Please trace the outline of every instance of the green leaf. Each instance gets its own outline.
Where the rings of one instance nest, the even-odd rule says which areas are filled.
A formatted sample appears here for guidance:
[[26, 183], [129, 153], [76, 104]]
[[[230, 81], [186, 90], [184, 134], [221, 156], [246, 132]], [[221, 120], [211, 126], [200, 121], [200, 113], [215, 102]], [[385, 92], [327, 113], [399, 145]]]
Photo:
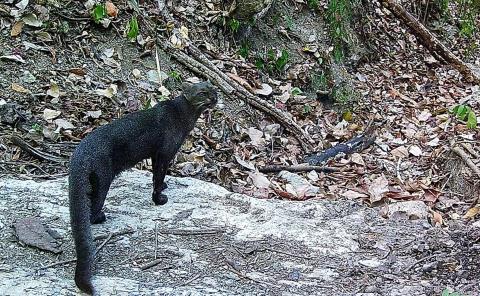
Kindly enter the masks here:
[[475, 113], [473, 111], [469, 111], [471, 112], [468, 112], [467, 124], [467, 128], [473, 129], [477, 127], [477, 119]]
[[235, 33], [239, 30], [240, 26], [240, 22], [238, 20], [233, 18], [233, 19], [230, 20], [229, 25], [231, 30]]
[[468, 106], [464, 105], [459, 105], [455, 107], [454, 110], [455, 115], [461, 120], [465, 120], [468, 115], [468, 114], [471, 110], [472, 109]]
[[276, 57], [275, 51], [273, 49], [269, 49], [267, 52], [267, 57], [269, 61], [274, 61]]
[[137, 18], [134, 16], [133, 15], [131, 19], [129, 22], [128, 27], [127, 38], [130, 40], [135, 40], [139, 33], [139, 28]]
[[259, 57], [255, 60], [255, 66], [258, 68], [256, 69], [260, 69], [263, 70], [265, 67], [265, 63], [263, 59]]
[[297, 87], [295, 87], [291, 89], [291, 94], [294, 96], [299, 95], [303, 93], [301, 89]]
[[103, 19], [107, 17], [107, 13], [106, 8], [104, 4], [96, 4], [93, 9], [91, 15], [95, 23], [98, 23]]
[[275, 63], [275, 67], [278, 71], [282, 71], [285, 67], [288, 62], [289, 55], [287, 50], [282, 50], [281, 55], [277, 60]]

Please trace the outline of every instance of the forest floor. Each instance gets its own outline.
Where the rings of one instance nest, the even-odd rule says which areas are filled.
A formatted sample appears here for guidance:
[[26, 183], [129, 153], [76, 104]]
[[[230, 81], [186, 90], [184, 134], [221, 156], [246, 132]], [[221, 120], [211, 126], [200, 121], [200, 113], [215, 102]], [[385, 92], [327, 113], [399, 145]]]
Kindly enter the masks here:
[[[227, 27], [210, 22], [218, 13], [203, 1], [180, 1], [178, 7], [167, 6], [176, 21], [187, 28], [191, 41], [205, 51], [217, 66], [231, 77], [254, 90], [278, 108], [291, 114], [297, 123], [312, 136], [318, 151], [348, 140], [370, 128], [375, 131], [375, 144], [360, 152], [331, 159], [327, 164], [342, 172], [281, 175], [260, 173], [254, 169], [273, 164], [289, 165], [303, 163], [306, 155], [293, 136], [271, 118], [225, 95], [222, 106], [205, 114], [180, 151], [169, 173], [176, 176], [190, 176], [221, 185], [233, 191], [265, 199], [307, 200], [313, 197], [336, 201], [359, 200], [376, 209], [383, 217], [391, 219], [427, 218], [431, 225], [448, 232], [452, 225], [465, 225], [457, 229], [458, 265], [435, 271], [447, 273], [456, 287], [454, 274], [464, 271], [480, 274], [479, 264], [462, 265], [458, 262], [467, 262], [478, 246], [479, 237], [471, 237], [473, 223], [478, 220], [480, 187], [477, 176], [454, 150], [459, 146], [476, 165], [480, 161], [479, 132], [454, 117], [448, 111], [460, 102], [480, 111], [480, 87], [464, 81], [458, 72], [434, 59], [398, 21], [384, 13], [374, 16], [381, 21], [372, 22], [370, 36], [378, 51], [346, 68], [357, 97], [340, 107], [317, 99], [311, 73], [317, 73], [318, 55], [329, 51], [328, 42], [320, 12], [314, 12], [303, 5], [287, 1], [272, 7], [267, 16], [252, 29], [248, 46], [236, 42]], [[82, 3], [76, 2], [57, 7], [30, 4], [22, 13], [23, 18], [33, 12], [38, 19], [27, 18], [22, 22], [9, 16], [17, 7], [7, 4], [0, 5], [0, 176], [13, 175], [25, 179], [50, 179], [67, 175], [67, 159], [80, 140], [95, 128], [127, 113], [145, 108], [160, 99], [156, 60], [155, 38], [139, 17], [141, 38], [132, 43], [125, 36], [124, 29], [133, 12], [125, 1], [117, 1], [118, 14], [106, 29], [94, 23]], [[158, 50], [162, 84], [173, 94], [178, 94], [181, 81], [195, 81], [196, 77], [162, 51]], [[455, 53], [473, 64], [480, 65], [479, 40], [469, 43], [457, 38], [444, 39]], [[268, 56], [269, 48], [280, 53], [282, 49], [290, 53], [286, 68], [267, 73], [255, 67], [257, 58]], [[14, 135], [47, 155], [34, 157], [12, 141]], [[408, 200], [426, 205], [419, 213], [407, 207], [402, 216], [394, 209]], [[155, 0], [144, 5], [147, 16], [155, 20], [160, 19]], [[244, 49], [251, 55], [245, 59], [239, 56], [238, 51]], [[150, 168], [147, 160], [139, 168]]]

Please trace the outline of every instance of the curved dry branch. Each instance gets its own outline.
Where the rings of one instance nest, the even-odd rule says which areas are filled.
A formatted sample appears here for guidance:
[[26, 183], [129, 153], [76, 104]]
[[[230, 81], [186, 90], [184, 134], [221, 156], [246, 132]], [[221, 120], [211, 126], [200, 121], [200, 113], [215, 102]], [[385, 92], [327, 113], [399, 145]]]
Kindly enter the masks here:
[[257, 109], [275, 118], [281, 125], [292, 133], [302, 146], [306, 153], [311, 151], [314, 142], [308, 134], [295, 122], [284, 113], [276, 108], [270, 103], [251, 93], [241, 85], [230, 78], [213, 64], [195, 45], [191, 44], [186, 48], [188, 54], [181, 50], [173, 47], [168, 41], [158, 36], [158, 45], [168, 54], [174, 58], [190, 70], [201, 76], [211, 80], [228, 96], [240, 99]]
[[454, 54], [431, 33], [428, 29], [406, 10], [395, 0], [380, 0], [381, 4], [390, 11], [406, 25], [410, 28], [413, 33], [419, 40], [430, 52], [435, 58], [444, 60], [449, 63], [463, 75], [468, 80], [476, 83], [480, 83], [480, 70], [472, 65], [464, 62]]

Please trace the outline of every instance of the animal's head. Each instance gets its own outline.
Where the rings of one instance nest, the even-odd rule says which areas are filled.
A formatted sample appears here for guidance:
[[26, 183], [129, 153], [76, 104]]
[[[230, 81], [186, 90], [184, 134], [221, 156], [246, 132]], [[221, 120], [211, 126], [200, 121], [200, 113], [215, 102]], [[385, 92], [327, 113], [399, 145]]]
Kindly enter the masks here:
[[217, 92], [212, 84], [208, 81], [192, 84], [190, 83], [182, 83], [183, 94], [187, 101], [197, 110], [201, 112], [207, 109], [215, 106], [218, 100], [217, 96]]

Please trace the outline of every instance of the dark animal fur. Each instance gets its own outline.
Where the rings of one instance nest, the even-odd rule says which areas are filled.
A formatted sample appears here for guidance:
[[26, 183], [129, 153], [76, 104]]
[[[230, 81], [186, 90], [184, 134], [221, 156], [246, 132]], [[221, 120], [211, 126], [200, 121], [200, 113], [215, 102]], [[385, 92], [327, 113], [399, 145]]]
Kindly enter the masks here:
[[106, 196], [112, 181], [118, 174], [146, 158], [152, 158], [153, 168], [153, 190], [152, 199], [156, 205], [164, 205], [167, 201], [167, 197], [160, 192], [167, 187], [163, 180], [169, 164], [189, 133], [193, 128], [200, 114], [206, 109], [214, 106], [217, 101], [217, 94], [210, 82], [203, 82], [184, 87], [183, 94], [172, 100], [162, 102], [150, 109], [132, 113], [107, 125], [100, 127], [87, 136], [79, 145], [73, 154], [70, 162], [69, 193], [71, 224], [77, 257], [77, 262], [75, 274], [75, 283], [83, 291], [90, 294], [96, 293], [91, 281], [93, 257], [95, 253], [90, 223], [100, 223], [105, 221], [105, 215], [102, 210]]

